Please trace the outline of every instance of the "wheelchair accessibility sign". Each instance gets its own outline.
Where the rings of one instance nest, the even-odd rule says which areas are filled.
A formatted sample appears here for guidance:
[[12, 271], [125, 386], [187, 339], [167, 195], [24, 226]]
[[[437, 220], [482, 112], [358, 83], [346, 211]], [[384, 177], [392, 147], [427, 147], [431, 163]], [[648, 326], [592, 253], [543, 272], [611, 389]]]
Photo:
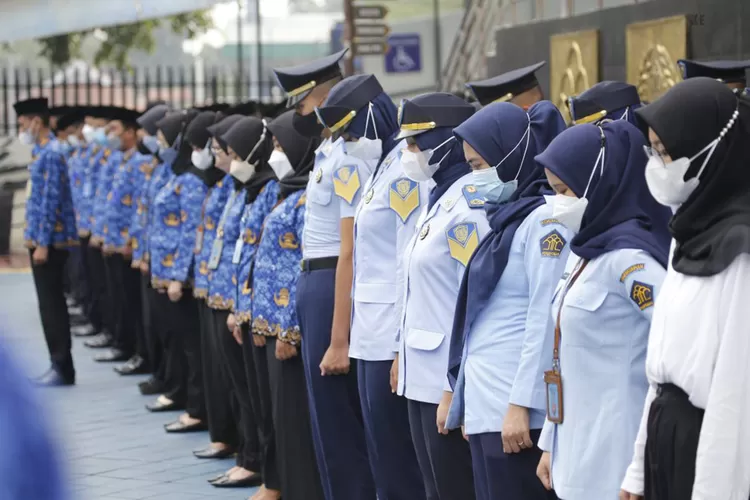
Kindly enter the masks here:
[[392, 34], [387, 38], [388, 49], [385, 55], [385, 69], [387, 73], [397, 73], [418, 72], [422, 70], [421, 57], [421, 50], [420, 35], [411, 33], [399, 33]]

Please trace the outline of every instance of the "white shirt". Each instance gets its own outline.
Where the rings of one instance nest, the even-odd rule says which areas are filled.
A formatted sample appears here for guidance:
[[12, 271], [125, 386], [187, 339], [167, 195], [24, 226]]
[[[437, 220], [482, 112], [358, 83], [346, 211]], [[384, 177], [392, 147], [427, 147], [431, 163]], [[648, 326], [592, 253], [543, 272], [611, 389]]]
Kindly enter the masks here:
[[590, 261], [565, 296], [564, 304], [560, 311], [562, 292], [582, 259], [571, 252], [563, 277], [558, 284], [550, 316], [554, 325], [560, 312], [561, 338], [560, 351], [564, 420], [560, 425], [546, 421], [537, 446], [552, 453], [552, 485], [559, 498], [567, 500], [589, 500], [616, 499], [631, 456], [630, 447], [636, 436], [642, 411], [641, 405], [649, 387], [645, 373], [645, 360], [652, 314], [666, 271], [652, 256], [643, 250], [621, 249], [606, 253]]
[[700, 277], [682, 275], [669, 267], [659, 300], [654, 310], [646, 363], [646, 371], [650, 385], [636, 442], [633, 459], [621, 488], [633, 493], [642, 495], [644, 488], [644, 451], [647, 435], [648, 412], [660, 383], [672, 383], [685, 391], [694, 406], [705, 410], [698, 446], [692, 500], [747, 500], [750, 495], [750, 386], [750, 333], [747, 322], [750, 300], [750, 255], [741, 253], [726, 270], [714, 276]]
[[439, 404], [444, 391], [450, 390], [447, 374], [451, 334], [456, 302], [461, 281], [469, 258], [489, 229], [483, 201], [471, 207], [468, 199], [476, 199], [476, 188], [471, 184], [472, 174], [468, 173], [456, 181], [428, 211], [422, 213], [416, 225], [416, 231], [404, 255], [404, 264], [406, 272], [403, 313], [399, 346], [399, 371], [398, 394], [420, 402]]
[[407, 245], [413, 236], [420, 209], [427, 204], [428, 191], [425, 183], [417, 183], [405, 177], [398, 155], [406, 146], [406, 141], [402, 141], [386, 157], [375, 175], [365, 184], [362, 199], [358, 206], [354, 222], [354, 268], [351, 333], [349, 354], [351, 358], [372, 361], [393, 360], [398, 349], [397, 340], [403, 302], [403, 274], [402, 258]]

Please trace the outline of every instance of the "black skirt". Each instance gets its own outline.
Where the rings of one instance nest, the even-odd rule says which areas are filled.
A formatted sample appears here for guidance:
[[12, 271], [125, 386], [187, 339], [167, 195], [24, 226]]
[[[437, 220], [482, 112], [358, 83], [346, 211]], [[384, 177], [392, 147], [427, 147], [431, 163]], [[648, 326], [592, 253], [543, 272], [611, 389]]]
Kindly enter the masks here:
[[647, 425], [647, 438], [645, 456], [645, 500], [686, 500], [691, 498], [695, 474], [696, 457], [699, 438], [704, 412], [690, 403], [688, 396], [683, 390], [672, 384], [662, 384], [650, 408]]

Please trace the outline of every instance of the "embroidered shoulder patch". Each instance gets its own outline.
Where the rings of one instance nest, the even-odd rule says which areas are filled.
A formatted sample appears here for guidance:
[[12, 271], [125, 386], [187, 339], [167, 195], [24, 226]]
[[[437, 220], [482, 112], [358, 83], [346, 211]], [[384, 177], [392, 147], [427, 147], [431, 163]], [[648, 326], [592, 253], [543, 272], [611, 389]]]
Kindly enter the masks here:
[[630, 297], [640, 310], [644, 310], [654, 305], [653, 292], [653, 286], [648, 284], [637, 281], [634, 281], [631, 288]]
[[546, 218], [548, 219], [543, 219], [540, 223], [543, 227], [552, 224], [558, 224], [562, 225], [560, 221], [558, 219], [552, 218]]
[[559, 257], [564, 249], [567, 242], [563, 236], [556, 230], [553, 230], [545, 236], [540, 239], [540, 249], [542, 257], [551, 257], [555, 258]]
[[333, 174], [334, 190], [337, 195], [351, 205], [360, 187], [360, 181], [357, 169], [355, 165], [339, 167]]
[[469, 260], [479, 243], [477, 228], [477, 224], [473, 222], [463, 222], [455, 225], [446, 230], [446, 234], [448, 242], [451, 257], [460, 263], [465, 266], [468, 264]]
[[621, 274], [620, 281], [622, 283], [624, 283], [627, 277], [632, 274], [636, 272], [641, 271], [645, 269], [645, 264], [643, 263], [639, 263], [629, 267]]
[[475, 186], [471, 184], [462, 187], [462, 192], [470, 208], [483, 208], [485, 204], [485, 200], [484, 199], [477, 190]]
[[402, 222], [406, 222], [408, 218], [420, 205], [420, 201], [418, 183], [405, 177], [394, 180], [390, 185], [389, 194], [389, 207], [398, 215]]

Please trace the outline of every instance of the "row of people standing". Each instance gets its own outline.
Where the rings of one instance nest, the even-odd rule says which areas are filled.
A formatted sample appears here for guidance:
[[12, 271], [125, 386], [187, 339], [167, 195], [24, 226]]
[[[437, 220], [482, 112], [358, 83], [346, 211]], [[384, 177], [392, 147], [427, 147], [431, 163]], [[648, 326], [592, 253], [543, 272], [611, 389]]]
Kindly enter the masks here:
[[[649, 123], [651, 106], [639, 111], [634, 87], [604, 82], [572, 101], [571, 113], [580, 124], [566, 130], [558, 110], [542, 97], [532, 66], [472, 87], [487, 105], [480, 110], [449, 94], [427, 94], [403, 102], [398, 112], [375, 78], [367, 75], [342, 79], [338, 67], [341, 53], [301, 67], [278, 69], [275, 74], [296, 108], [268, 124], [241, 118], [226, 131], [201, 111], [165, 115], [148, 134], [147, 113], [141, 117], [144, 148], [158, 136], [158, 154], [173, 174], [150, 202], [152, 236], [147, 237], [150, 283], [164, 329], [165, 376], [172, 390], [150, 407], [157, 412], [187, 405], [187, 413], [166, 428], [171, 433], [209, 428], [212, 444], [197, 455], [216, 458], [232, 451], [231, 398], [235, 397], [242, 447], [236, 467], [213, 481], [218, 486], [236, 486], [262, 479], [267, 484], [261, 495], [283, 494], [285, 498], [383, 498], [615, 498], [627, 468], [648, 384], [644, 367], [650, 321], [667, 267], [669, 211], [653, 186], [669, 168], [652, 164], [647, 175], [644, 134], [636, 115]], [[291, 169], [299, 199], [275, 206]], [[234, 190], [221, 191], [219, 167], [228, 164]], [[305, 144], [306, 161], [291, 165], [292, 144]], [[741, 100], [716, 82], [702, 92], [727, 93], [738, 104]], [[735, 115], [722, 134], [744, 132]], [[298, 411], [306, 397], [310, 412], [309, 424]], [[180, 156], [192, 159], [185, 170], [174, 170]], [[280, 207], [278, 232], [271, 233], [273, 215]], [[261, 253], [264, 240], [281, 253]], [[274, 366], [290, 376], [281, 386]], [[637, 478], [625, 489], [639, 495]], [[285, 147], [285, 131], [298, 135]]]

